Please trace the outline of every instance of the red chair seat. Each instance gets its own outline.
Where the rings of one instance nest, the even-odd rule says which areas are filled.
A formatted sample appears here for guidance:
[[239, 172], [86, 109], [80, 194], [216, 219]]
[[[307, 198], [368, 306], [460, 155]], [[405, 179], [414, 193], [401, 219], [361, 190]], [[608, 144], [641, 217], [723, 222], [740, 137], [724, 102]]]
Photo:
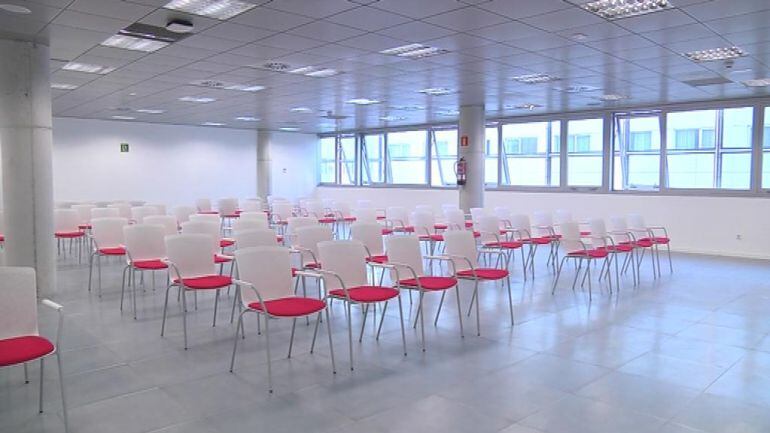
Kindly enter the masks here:
[[465, 227], [468, 228], [474, 227], [473, 226], [473, 222], [471, 221], [466, 221], [465, 223]]
[[399, 232], [406, 232], [411, 233], [415, 231], [415, 228], [412, 226], [400, 226], [398, 227], [394, 227], [393, 230]]
[[4, 235], [0, 235], [0, 242], [4, 242], [5, 238]]
[[228, 263], [232, 261], [232, 258], [223, 256], [218, 254], [215, 254], [214, 259], [214, 263], [217, 264]]
[[220, 248], [225, 248], [231, 246], [235, 244], [235, 241], [231, 239], [221, 239], [220, 242]]
[[233, 214], [222, 215], [222, 218], [239, 218], [241, 213], [237, 212]]
[[343, 221], [348, 222], [354, 222], [358, 219], [357, 218], [353, 216], [343, 217]]
[[166, 263], [158, 259], [153, 260], [145, 260], [133, 261], [132, 264], [134, 268], [146, 270], [152, 270], [167, 269], [168, 267]]
[[548, 237], [539, 237], [537, 238], [530, 238], [520, 239], [519, 241], [525, 244], [529, 244], [542, 245], [549, 244], [554, 240]]
[[55, 235], [56, 238], [63, 238], [67, 239], [78, 238], [84, 236], [85, 233], [81, 231], [76, 231], [78, 232], [56, 232]]
[[[315, 313], [324, 309], [327, 304], [323, 301], [318, 299], [299, 297], [288, 297], [265, 301], [265, 305], [269, 314], [274, 316], [285, 317], [300, 317]], [[253, 302], [247, 306], [253, 310], [263, 311], [263, 307], [261, 303], [257, 302]]]
[[634, 242], [621, 242], [620, 245], [631, 245], [636, 247], [649, 248], [653, 246], [653, 242], [652, 241], [648, 239], [644, 240], [645, 239], [641, 239]]
[[276, 236], [276, 240], [278, 243], [282, 243], [284, 239], [284, 237], [280, 235], [278, 235]]
[[[230, 277], [222, 275], [210, 275], [206, 276], [182, 279], [184, 286], [190, 289], [202, 290], [209, 289], [220, 289], [228, 286], [232, 284], [232, 280]], [[179, 284], [179, 279], [175, 279], [174, 282]]]
[[[483, 280], [499, 280], [507, 277], [509, 273], [507, 270], [491, 268], [479, 268], [475, 269], [476, 277]], [[473, 270], [465, 270], [457, 272], [458, 277], [465, 278], [474, 278]]]
[[402, 286], [413, 287], [418, 287], [418, 280], [423, 289], [428, 290], [445, 290], [456, 286], [457, 280], [451, 277], [435, 276], [427, 276], [402, 280], [397, 283]]
[[311, 262], [303, 264], [304, 268], [313, 269], [317, 269], [321, 268], [321, 264], [320, 263], [312, 262]]
[[381, 231], [381, 233], [383, 236], [386, 235], [391, 235], [393, 233], [393, 229], [387, 228], [383, 228]]
[[376, 216], [376, 219], [379, 220], [385, 220], [386, 218], [386, 217], [382, 215], [380, 215]]
[[126, 253], [126, 249], [123, 247], [112, 247], [108, 248], [101, 248], [98, 250], [99, 254], [104, 255], [118, 256], [127, 254]]
[[583, 236], [590, 236], [591, 234], [591, 232], [589, 231], [580, 231], [580, 235]]
[[[349, 288], [347, 291], [349, 296], [352, 301], [365, 303], [386, 301], [398, 296], [398, 291], [393, 288], [377, 286], [360, 286], [359, 287]], [[345, 291], [342, 289], [336, 289], [329, 292], [330, 295], [341, 298], [345, 298]]]
[[647, 242], [651, 242], [657, 244], [666, 244], [670, 242], [670, 239], [666, 237], [654, 237], [652, 238], [642, 238], [637, 241], [639, 242], [643, 242], [641, 241]]
[[435, 224], [434, 225], [434, 229], [437, 230], [444, 230], [448, 229], [448, 225], [446, 224], [441, 223], [437, 223]]
[[485, 247], [495, 248], [514, 249], [521, 248], [523, 244], [522, 242], [514, 241], [503, 241], [499, 242], [493, 242], [484, 244]]
[[419, 238], [422, 241], [427, 241], [441, 242], [445, 241], [443, 235], [439, 234], [432, 234], [428, 235], [420, 235]]
[[321, 224], [328, 224], [336, 222], [336, 219], [332, 217], [326, 217], [318, 219], [318, 222]]
[[610, 252], [629, 252], [633, 250], [633, 246], [629, 244], [621, 244], [617, 245], [609, 245], [605, 247], [600, 247], [596, 249], [600, 250], [605, 249]]
[[53, 352], [56, 348], [50, 341], [43, 337], [37, 336], [21, 336], [0, 340], [0, 367], [14, 365], [38, 359]]
[[594, 249], [592, 250], [577, 251], [568, 253], [568, 256], [575, 257], [601, 258], [608, 257], [609, 251], [605, 249]]
[[376, 263], [383, 264], [388, 262], [388, 256], [386, 255], [376, 255], [374, 256], [370, 256], [366, 258], [366, 261]]
[[474, 238], [477, 238], [481, 236], [481, 233], [477, 231], [473, 231], [473, 234]]

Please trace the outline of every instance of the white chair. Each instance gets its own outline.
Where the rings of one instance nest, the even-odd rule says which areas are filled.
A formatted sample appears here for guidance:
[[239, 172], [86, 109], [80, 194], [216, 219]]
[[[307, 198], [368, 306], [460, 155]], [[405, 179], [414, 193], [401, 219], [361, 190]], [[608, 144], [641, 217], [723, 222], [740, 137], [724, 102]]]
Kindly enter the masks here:
[[578, 224], [573, 222], [568, 222], [561, 225], [562, 234], [561, 237], [560, 248], [564, 250], [564, 254], [558, 266], [552, 289], [552, 294], [554, 293], [563, 267], [564, 260], [571, 259], [577, 262], [577, 267], [572, 287], [574, 292], [575, 285], [582, 269], [584, 260], [586, 263], [583, 279], [583, 283], [588, 279], [589, 293], [589, 301], [592, 297], [591, 268], [593, 260], [605, 259], [603, 266], [609, 266], [608, 263], [609, 252], [605, 249], [596, 249], [592, 248], [582, 240]]
[[356, 222], [377, 223], [377, 213], [375, 209], [370, 207], [365, 207], [363, 208], [359, 207], [352, 211], [353, 216], [356, 218]]
[[[453, 260], [456, 278], [474, 281], [474, 289], [468, 311], [469, 317], [475, 301], [476, 307], [477, 335], [480, 335], [480, 303], [478, 291], [479, 282], [505, 280], [508, 293], [511, 326], [515, 325], [509, 273], [505, 268], [495, 268], [479, 267], [477, 259], [478, 251], [472, 234], [466, 231], [450, 231], [445, 236], [446, 255]], [[501, 251], [497, 253], [504, 255]], [[502, 267], [502, 260], [499, 261]]]
[[459, 209], [453, 208], [443, 210], [447, 228], [447, 230], [465, 230], [467, 226], [464, 213]]
[[[262, 229], [268, 229], [267, 223], [257, 219], [240, 219], [233, 222], [232, 228], [233, 234], [240, 232], [240, 231]], [[273, 237], [275, 238], [275, 234]]]
[[304, 227], [319, 226], [317, 219], [314, 217], [289, 217], [286, 222], [284, 237], [287, 243], [290, 245], [293, 243], [296, 237], [296, 232], [298, 228]]
[[[637, 237], [640, 232], [635, 232], [629, 228], [626, 218], [622, 216], [612, 216], [609, 218], [610, 224], [610, 233], [614, 238], [616, 243], [622, 245], [631, 245], [634, 249], [641, 251], [633, 264], [637, 267], [636, 273], [640, 280], [641, 276], [641, 265], [647, 250], [650, 249], [650, 262], [653, 273], [653, 279], [657, 278], [657, 273], [654, 249], [655, 245], [651, 239], [641, 239]], [[629, 264], [625, 263], [621, 272], [625, 272]]]
[[401, 206], [391, 206], [386, 208], [385, 217], [387, 227], [388, 226], [395, 232], [409, 233], [414, 232], [414, 227], [408, 225], [409, 218], [409, 214], [406, 208]]
[[661, 275], [660, 269], [659, 249], [659, 245], [665, 245], [667, 249], [667, 253], [670, 270], [673, 274], [673, 269], [670, 246], [670, 239], [667, 230], [664, 226], [647, 226], [641, 214], [632, 213], [628, 215], [628, 221], [630, 229], [637, 237], [637, 242], [653, 242], [656, 259], [658, 277]]
[[[387, 263], [388, 257], [384, 249], [383, 237], [380, 224], [376, 222], [357, 222], [351, 224], [350, 233], [351, 239], [361, 242], [367, 250], [367, 254], [366, 261], [372, 263], [371, 269], [372, 275], [372, 282], [376, 281], [374, 274], [376, 264], [382, 264]], [[380, 274], [379, 284], [382, 285], [384, 274], [384, 268]]]
[[[529, 216], [522, 214], [515, 214], [510, 217], [510, 227], [505, 230], [511, 234], [511, 240], [523, 243], [529, 247], [525, 268], [530, 270], [530, 274], [534, 277], [534, 260], [538, 247], [542, 245], [552, 246], [553, 238], [549, 237], [533, 237], [531, 224]], [[549, 258], [557, 254], [557, 250], [549, 253]]]
[[120, 211], [116, 208], [101, 208], [97, 207], [90, 210], [91, 216], [91, 220], [98, 218], [103, 218], [120, 217]]
[[161, 214], [163, 215], [152, 215], [144, 217], [144, 224], [153, 225], [159, 225], [163, 227], [165, 236], [166, 235], [178, 234], [179, 230], [177, 220], [175, 216]]
[[256, 211], [252, 212], [241, 212], [239, 220], [255, 220], [257, 221], [266, 227], [269, 227], [269, 221], [267, 213], [262, 211]]
[[91, 210], [95, 208], [95, 205], [91, 204], [79, 204], [71, 206], [78, 214], [79, 220], [79, 228], [82, 230], [89, 230], [90, 228], [91, 214]]
[[82, 253], [82, 241], [85, 237], [85, 232], [80, 229], [80, 216], [77, 210], [69, 208], [70, 209], [54, 209], [54, 235], [57, 241], [57, 253], [66, 252], [66, 247], [63, 246], [63, 242], [69, 241], [69, 248], [71, 253], [73, 241], [77, 240], [76, 244], [79, 263], [80, 262]]
[[201, 198], [196, 200], [195, 205], [197, 213], [212, 214], [218, 214], [218, 212], [213, 210], [210, 199], [206, 198]]
[[127, 218], [125, 219], [131, 220], [132, 216], [131, 213], [131, 209], [132, 205], [130, 203], [120, 202], [108, 204], [107, 208], [112, 208], [118, 210], [118, 216], [122, 218]]
[[[376, 337], [378, 341], [388, 302], [394, 298], [398, 298], [403, 351], [406, 357], [406, 347], [402, 305], [398, 290], [390, 287], [374, 286], [368, 282], [366, 265], [367, 251], [361, 242], [353, 240], [339, 240], [335, 241], [326, 241], [318, 243], [319, 258], [323, 264], [323, 269], [314, 270], [323, 276], [324, 288], [327, 298], [344, 301], [347, 311], [350, 364], [351, 371], [353, 368], [352, 312], [350, 307], [355, 304], [362, 304], [364, 313], [359, 339], [361, 343], [370, 305], [383, 304], [380, 323]], [[376, 324], [376, 313], [373, 313], [373, 319]], [[388, 265], [379, 265], [385, 267]]]
[[443, 241], [444, 239], [442, 234], [435, 233], [435, 219], [432, 212], [420, 211], [415, 211], [410, 214], [409, 226], [412, 227], [419, 240], [427, 243], [427, 251], [430, 256], [434, 253], [436, 244]]
[[[229, 287], [232, 283], [231, 277], [217, 274], [214, 262], [211, 259], [211, 248], [212, 244], [210, 235], [204, 234], [180, 234], [165, 236], [165, 241], [169, 267], [173, 278], [167, 287], [164, 303], [161, 336], [164, 336], [169, 294], [171, 287], [178, 287], [181, 293], [184, 342], [184, 347], [187, 351], [187, 323], [186, 319], [187, 311], [186, 292], [196, 292], [204, 290], [215, 290], [215, 296], [213, 326], [216, 326], [216, 319], [218, 307], [219, 294], [221, 290]], [[194, 297], [197, 307], [197, 296]]]
[[[603, 272], [607, 272], [609, 278], [610, 269], [609, 264], [614, 261], [616, 276], [616, 288], [620, 291], [620, 273], [618, 267], [618, 254], [625, 254], [624, 267], [631, 259], [632, 263], [634, 259], [634, 247], [629, 243], [616, 244], [614, 237], [610, 235], [603, 220], [599, 218], [594, 218], [589, 220], [590, 234], [587, 235], [581, 232], [581, 236], [587, 236], [590, 240], [593, 249], [606, 249], [610, 254], [608, 265], [606, 269], [602, 269]], [[634, 286], [637, 282], [636, 266], [632, 266]], [[600, 280], [602, 273], [600, 272]]]
[[158, 215], [158, 211], [157, 208], [149, 206], [141, 206], [137, 207], [131, 207], [131, 219], [134, 223], [139, 224], [143, 224], [145, 216]]
[[287, 223], [288, 219], [293, 216], [293, 206], [291, 203], [283, 201], [274, 202], [271, 208], [272, 210], [272, 214], [273, 222], [277, 225], [283, 229]]
[[494, 214], [500, 221], [501, 229], [505, 229], [510, 228], [511, 224], [512, 211], [509, 207], [499, 206], [494, 208]]
[[311, 226], [298, 227], [295, 232], [294, 241], [291, 246], [294, 252], [299, 254], [301, 267], [305, 269], [313, 269], [318, 268], [322, 265], [318, 258], [318, 243], [324, 241], [333, 240], [333, 234], [330, 228], [325, 226], [315, 225]]
[[167, 210], [167, 206], [163, 204], [148, 204], [150, 205], [145, 205], [147, 206], [155, 209], [156, 211], [154, 215], [166, 215], [168, 214]]
[[476, 226], [478, 223], [479, 218], [482, 216], [489, 215], [490, 213], [488, 209], [484, 208], [470, 208], [471, 222], [472, 222], [474, 226], [473, 227], [477, 230]]
[[149, 270], [152, 274], [153, 291], [155, 287], [155, 271], [169, 269], [164, 261], [166, 254], [164, 238], [166, 235], [164, 227], [160, 225], [140, 224], [123, 226], [126, 252], [126, 265], [123, 271], [121, 293], [120, 311], [122, 311], [126, 282], [131, 287], [133, 304], [134, 319], [137, 319], [136, 298], [136, 290], [135, 271], [143, 273]]
[[334, 230], [336, 225], [337, 219], [331, 209], [325, 206], [321, 200], [305, 200], [305, 208], [307, 216], [316, 218], [318, 223], [329, 225]]
[[349, 226], [356, 221], [356, 217], [353, 213], [349, 204], [343, 201], [332, 201], [332, 207], [333, 213], [337, 223], [338, 232], [338, 236], [348, 238], [349, 236]]
[[189, 221], [190, 220], [190, 216], [196, 213], [196, 209], [190, 206], [180, 206], [175, 208], [174, 209], [174, 215], [176, 218], [178, 224]]
[[222, 272], [224, 264], [232, 262], [232, 257], [222, 254], [221, 255], [222, 245], [222, 241], [219, 223], [211, 221], [202, 221], [191, 221], [181, 224], [181, 228], [180, 232], [183, 234], [204, 234], [208, 236], [211, 241], [211, 257], [213, 258], [213, 262], [220, 265], [220, 273]]
[[220, 218], [218, 214], [202, 214], [191, 214], [189, 217], [189, 221], [194, 221], [212, 222], [220, 225]]
[[240, 210], [243, 212], [262, 212], [264, 209], [263, 201], [260, 199], [246, 199], [241, 202]]
[[98, 273], [98, 280], [99, 298], [102, 294], [101, 273], [101, 257], [120, 257], [126, 255], [123, 227], [128, 225], [128, 219], [121, 217], [109, 217], [107, 218], [94, 218], [91, 223], [92, 225], [91, 237], [93, 249], [89, 259], [89, 277], [88, 290], [91, 291], [92, 281], [92, 274], [94, 258], [96, 258]]
[[509, 265], [514, 251], [519, 250], [521, 254], [521, 260], [524, 280], [527, 278], [526, 267], [526, 261], [524, 253], [523, 242], [506, 239], [507, 229], [500, 230], [501, 223], [500, 219], [494, 215], [484, 215], [479, 218], [478, 225], [479, 240], [484, 249], [485, 253], [491, 250], [497, 251], [503, 253], [499, 257], [505, 259], [505, 268], [507, 269]]
[[[462, 314], [460, 310], [460, 298], [459, 289], [456, 278], [448, 276], [437, 276], [426, 274], [423, 264], [423, 258], [420, 250], [419, 239], [415, 236], [391, 236], [386, 239], [386, 249], [389, 261], [387, 265], [391, 271], [391, 278], [396, 288], [417, 291], [419, 295], [419, 305], [415, 320], [415, 326], [418, 319], [420, 320], [422, 350], [425, 351], [424, 314], [423, 301], [425, 293], [441, 292], [442, 296], [434, 323], [436, 325], [447, 289], [456, 288], [458, 313], [461, 336], [464, 336], [462, 322]], [[429, 256], [430, 260], [446, 260], [452, 264], [451, 260], [441, 257]]]
[[297, 318], [307, 317], [318, 314], [311, 349], [312, 353], [322, 312], [326, 314], [327, 330], [333, 373], [336, 373], [332, 339], [331, 322], [326, 302], [319, 299], [296, 296], [292, 287], [292, 273], [289, 252], [286, 248], [275, 246], [238, 249], [235, 253], [236, 260], [242, 272], [236, 281], [238, 294], [235, 298], [240, 298], [243, 310], [239, 316], [235, 334], [230, 368], [233, 372], [240, 330], [242, 330], [244, 313], [257, 313], [258, 323], [264, 322], [268, 377], [268, 389], [271, 394], [273, 389], [270, 347], [270, 332], [269, 323], [271, 319], [289, 318], [293, 319], [289, 353], [290, 358]]
[[227, 198], [223, 199], [219, 199], [217, 203], [219, 214], [221, 218], [221, 226], [223, 230], [229, 230], [233, 220], [239, 218], [238, 200], [234, 198]]
[[[60, 354], [61, 348], [60, 344], [63, 318], [62, 306], [47, 299], [40, 301], [45, 306], [58, 311], [58, 323], [54, 343], [39, 334], [37, 314], [37, 288], [35, 271], [31, 268], [19, 267], [0, 267], [0, 368], [23, 364], [25, 380], [28, 384], [28, 375], [27, 364], [39, 360], [40, 366], [39, 413], [43, 413], [44, 367], [46, 357], [55, 354], [58, 368], [58, 375], [63, 412], [64, 428], [65, 433], [68, 431], [68, 416], [66, 403]], [[7, 382], [12, 377], [6, 375]]]
[[275, 232], [269, 229], [249, 229], [247, 230], [236, 230], [234, 235], [236, 250], [260, 246], [276, 246], [276, 237]]

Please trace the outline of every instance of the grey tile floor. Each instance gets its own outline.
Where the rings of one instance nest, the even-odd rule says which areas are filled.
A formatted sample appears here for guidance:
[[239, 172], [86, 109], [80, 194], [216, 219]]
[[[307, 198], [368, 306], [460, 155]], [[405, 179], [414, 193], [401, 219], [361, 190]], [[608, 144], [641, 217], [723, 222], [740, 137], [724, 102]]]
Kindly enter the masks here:
[[[466, 337], [460, 338], [454, 299], [450, 296], [436, 328], [426, 319], [427, 352], [420, 352], [418, 331], [407, 329], [408, 356], [402, 356], [397, 309], [389, 308], [380, 340], [375, 342], [373, 326], [369, 323], [362, 343], [354, 342], [355, 371], [349, 369], [344, 310], [335, 305], [332, 321], [338, 373], [332, 375], [327, 338], [323, 331], [315, 354], [308, 353], [313, 326], [298, 326], [293, 357], [286, 360], [291, 321], [274, 321], [271, 336], [275, 394], [267, 393], [265, 337], [257, 335], [255, 321], [246, 321], [247, 336], [241, 343], [235, 373], [228, 372], [234, 326], [229, 323], [229, 298], [220, 304], [218, 325], [212, 328], [213, 297], [199, 296], [199, 309], [189, 314], [190, 350], [183, 350], [179, 306], [173, 301], [166, 337], [159, 337], [163, 292], [158, 274], [158, 291], [153, 291], [148, 277], [138, 297], [138, 321], [127, 311], [119, 312], [120, 265], [116, 262], [104, 267], [104, 297], [86, 291], [87, 268], [68, 258], [59, 260], [59, 300], [66, 311], [62, 352], [72, 432], [170, 433], [297, 432], [467, 432], [546, 433], [635, 432], [683, 433], [768, 432], [770, 428], [770, 271], [768, 262], [676, 254], [674, 272], [654, 281], [645, 267], [641, 286], [632, 288], [627, 277], [619, 294], [596, 289], [592, 303], [584, 291], [571, 292], [568, 269], [554, 297], [549, 293], [552, 277], [541, 261], [536, 280], [523, 282], [519, 271], [512, 274], [517, 326], [510, 328], [507, 299], [502, 287], [489, 284], [481, 289], [481, 337], [475, 336], [475, 318], [465, 320]], [[37, 365], [30, 367], [32, 383], [25, 386], [21, 367], [0, 369], [0, 432], [61, 432], [62, 428], [55, 364], [50, 363], [45, 375], [47, 412], [37, 414]], [[52, 332], [54, 317], [42, 311], [42, 332]], [[462, 285], [462, 305], [467, 308], [471, 288]], [[435, 312], [439, 296], [429, 296], [427, 312]], [[354, 326], [360, 325], [361, 313], [354, 310]], [[406, 313], [415, 314], [404, 294]]]

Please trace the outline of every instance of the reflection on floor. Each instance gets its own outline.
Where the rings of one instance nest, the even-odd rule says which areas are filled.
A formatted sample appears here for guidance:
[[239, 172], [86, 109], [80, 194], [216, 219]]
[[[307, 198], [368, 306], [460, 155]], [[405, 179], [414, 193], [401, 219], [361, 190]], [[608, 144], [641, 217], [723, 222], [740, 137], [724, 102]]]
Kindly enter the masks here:
[[[356, 371], [349, 371], [346, 322], [343, 310], [336, 305], [332, 318], [338, 369], [333, 376], [325, 335], [312, 356], [308, 352], [313, 326], [298, 326], [292, 359], [286, 360], [291, 321], [270, 322], [275, 394], [267, 393], [263, 335], [258, 337], [254, 320], [246, 323], [247, 338], [241, 343], [234, 375], [228, 372], [234, 327], [228, 322], [231, 296], [220, 303], [218, 326], [211, 327], [213, 296], [199, 296], [199, 310], [189, 313], [190, 350], [183, 350], [180, 306], [172, 299], [166, 338], [159, 337], [163, 296], [162, 275], [157, 276], [158, 291], [153, 292], [148, 274], [138, 300], [138, 320], [133, 319], [130, 309], [119, 312], [120, 264], [115, 261], [103, 269], [104, 296], [86, 292], [87, 268], [70, 259], [60, 259], [58, 302], [66, 306], [63, 358], [72, 432], [188, 432], [457, 432], [554, 433], [615, 432], [770, 432], [770, 269], [767, 262], [675, 254], [675, 272], [653, 281], [648, 268], [643, 269], [641, 286], [633, 288], [628, 274], [618, 295], [596, 285], [592, 304], [583, 290], [570, 291], [572, 268], [567, 267], [554, 297], [550, 293], [551, 275], [540, 260], [537, 278], [523, 283], [519, 269], [512, 267], [517, 326], [510, 328], [507, 298], [501, 286], [484, 285], [481, 297], [481, 338], [475, 335], [475, 317], [465, 319], [466, 338], [459, 337], [456, 303], [451, 295], [436, 328], [431, 322], [440, 296], [426, 296], [426, 353], [419, 351], [419, 331], [407, 327], [408, 357], [402, 355], [397, 308], [389, 308], [379, 342], [374, 340], [374, 327], [368, 323], [362, 344], [355, 342]], [[25, 386], [21, 367], [0, 369], [0, 432], [62, 432], [55, 367], [46, 368], [46, 413], [38, 416], [36, 380]], [[43, 313], [43, 333], [52, 328], [54, 316]], [[463, 308], [470, 302], [470, 286], [462, 286]], [[361, 312], [354, 309], [354, 328], [361, 323]], [[415, 314], [404, 293], [405, 311]], [[38, 370], [36, 365], [29, 368], [32, 379]]]

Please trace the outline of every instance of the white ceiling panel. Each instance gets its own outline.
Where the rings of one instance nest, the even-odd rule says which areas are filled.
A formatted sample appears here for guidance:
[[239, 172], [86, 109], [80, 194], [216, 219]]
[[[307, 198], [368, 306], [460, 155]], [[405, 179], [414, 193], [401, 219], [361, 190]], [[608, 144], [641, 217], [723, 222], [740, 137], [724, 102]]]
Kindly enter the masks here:
[[363, 34], [365, 31], [323, 20], [319, 20], [293, 29], [289, 33], [299, 36], [318, 39], [327, 42], [335, 42]]
[[397, 14], [380, 10], [365, 6], [357, 8], [326, 18], [329, 21], [363, 30], [372, 32], [409, 22], [411, 18]]
[[425, 19], [427, 22], [458, 31], [468, 31], [501, 23], [507, 21], [504, 17], [497, 15], [476, 7], [470, 6], [465, 8], [439, 14]]

